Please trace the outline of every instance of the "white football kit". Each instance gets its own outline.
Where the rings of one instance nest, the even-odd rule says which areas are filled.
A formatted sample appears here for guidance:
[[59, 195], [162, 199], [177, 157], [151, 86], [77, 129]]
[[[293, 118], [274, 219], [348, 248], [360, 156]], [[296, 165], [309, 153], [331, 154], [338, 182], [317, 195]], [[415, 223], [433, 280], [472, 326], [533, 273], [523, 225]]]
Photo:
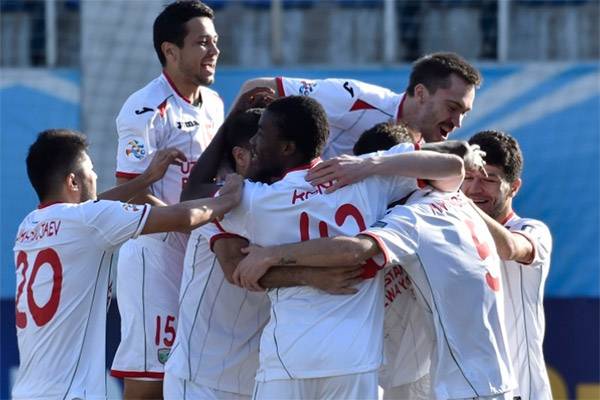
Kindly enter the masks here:
[[[121, 341], [112, 366], [111, 374], [118, 377], [131, 378], [151, 378], [162, 379], [164, 366], [176, 337], [178, 299], [187, 235], [174, 232], [148, 235], [133, 241], [128, 241], [119, 252], [117, 283], [117, 297], [121, 320]], [[145, 87], [131, 95], [123, 106], [116, 120], [119, 138], [116, 177], [132, 178], [140, 174], [147, 168], [154, 153], [161, 149], [176, 147], [186, 155], [187, 161], [180, 166], [170, 166], [162, 179], [154, 183], [150, 188], [151, 193], [169, 205], [178, 203], [182, 187], [196, 161], [212, 139], [223, 120], [223, 104], [217, 93], [201, 86], [202, 106], [195, 106], [179, 94], [165, 72]]]
[[314, 80], [295, 78], [277, 77], [276, 82], [279, 96], [302, 95], [314, 98], [323, 106], [329, 122], [330, 134], [321, 156], [324, 160], [344, 154], [352, 154], [353, 146], [364, 131], [379, 123], [386, 122], [395, 122], [401, 119], [404, 94], [396, 94], [388, 89], [352, 79], [332, 79]]
[[80, 204], [58, 203], [47, 205], [30, 213], [20, 225], [14, 248], [16, 264], [16, 320], [20, 365], [12, 395], [16, 399], [49, 398], [72, 399], [106, 399], [105, 346], [106, 318], [111, 265], [114, 250], [125, 241], [138, 235], [143, 228], [151, 207], [143, 205], [132, 205], [110, 201], [89, 201]]
[[[222, 232], [213, 224], [208, 224], [203, 227], [195, 229], [190, 236], [185, 258], [180, 297], [179, 319], [175, 343], [165, 369], [166, 375], [186, 381], [187, 391], [196, 386], [203, 385], [216, 391], [251, 396], [254, 386], [254, 380], [258, 364], [258, 351], [260, 334], [269, 317], [269, 301], [266, 294], [251, 292], [231, 284], [227, 281], [216, 257], [211, 251], [207, 237], [214, 237]], [[206, 398], [205, 393], [198, 396]]]
[[435, 328], [436, 340], [431, 362], [431, 383], [435, 397], [439, 399], [456, 399], [493, 396], [501, 398], [511, 396], [510, 391], [515, 387], [511, 369], [506, 330], [504, 326], [500, 263], [493, 240], [485, 224], [462, 193], [442, 193], [430, 190], [421, 190], [412, 195], [404, 206], [395, 207], [388, 215], [363, 233], [376, 239], [386, 260], [386, 265], [400, 263], [408, 273], [425, 308], [429, 312]]
[[511, 353], [513, 369], [518, 379], [518, 387], [514, 392], [515, 396], [519, 396], [524, 400], [551, 399], [552, 395], [542, 349], [545, 327], [545, 319], [543, 305], [544, 286], [550, 269], [550, 258], [552, 246], [552, 237], [546, 225], [538, 220], [522, 218], [513, 213], [504, 225], [512, 232], [518, 233], [526, 237], [532, 243], [535, 255], [531, 263], [526, 265], [513, 261], [504, 261], [502, 270], [503, 280], [505, 287], [505, 320]]
[[[381, 365], [383, 357], [383, 275], [375, 273], [376, 267], [372, 272], [375, 278], [365, 280], [357, 286], [359, 292], [351, 296], [331, 295], [311, 287], [297, 287], [273, 289], [268, 292], [271, 303], [271, 315], [260, 339], [260, 364], [256, 379], [258, 381], [255, 396], [268, 398], [273, 396], [285, 398], [294, 395], [304, 383], [310, 386], [313, 378], [328, 378], [364, 374], [360, 381], [371, 382], [373, 374]], [[283, 179], [271, 185], [246, 182], [241, 203], [220, 222], [224, 234], [237, 234], [258, 245], [265, 246], [304, 241], [313, 238], [357, 234], [384, 214], [388, 204], [405, 196], [417, 189], [417, 180], [399, 177], [372, 177], [328, 195], [323, 194], [327, 184], [314, 187], [304, 180], [309, 165], [288, 172]], [[353, 393], [372, 398], [377, 396], [377, 384], [364, 389], [348, 384], [348, 395]], [[402, 144], [391, 149], [388, 153], [397, 153], [415, 148], [412, 144]], [[344, 398], [343, 387], [336, 395]], [[324, 387], [328, 386], [326, 379], [319, 384]], [[269, 386], [269, 382], [275, 382], [276, 390]], [[309, 393], [323, 393], [312, 389]]]

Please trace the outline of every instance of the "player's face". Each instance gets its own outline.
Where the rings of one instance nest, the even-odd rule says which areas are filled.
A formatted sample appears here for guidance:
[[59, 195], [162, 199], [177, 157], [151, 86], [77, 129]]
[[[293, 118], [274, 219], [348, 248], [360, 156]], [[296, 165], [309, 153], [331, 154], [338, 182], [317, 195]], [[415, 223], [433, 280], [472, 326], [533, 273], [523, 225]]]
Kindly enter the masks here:
[[81, 159], [80, 169], [77, 171], [76, 176], [77, 182], [80, 187], [80, 201], [83, 202], [89, 200], [95, 200], [97, 196], [96, 190], [96, 186], [97, 176], [93, 168], [93, 165], [91, 160], [87, 153], [84, 153]]
[[420, 114], [420, 126], [416, 128], [421, 131], [425, 142], [436, 142], [446, 140], [449, 134], [456, 128], [460, 128], [462, 120], [465, 116], [472, 108], [475, 95], [475, 87], [456, 75], [451, 73], [450, 78], [450, 86], [447, 88], [439, 88], [432, 95], [425, 88], [422, 107]]
[[485, 169], [488, 174], [487, 177], [480, 172], [467, 171], [461, 188], [464, 194], [468, 197], [480, 208], [491, 217], [497, 220], [503, 218], [511, 208], [511, 201], [514, 194], [510, 184], [505, 178], [501, 168], [491, 165], [486, 165]]
[[250, 139], [251, 151], [251, 171], [255, 178], [263, 182], [269, 182], [272, 177], [279, 176], [283, 174], [284, 165], [282, 159], [282, 141], [279, 135], [279, 129], [276, 123], [275, 117], [271, 112], [267, 110], [261, 116], [259, 120], [257, 133]]
[[181, 74], [197, 85], [207, 86], [213, 83], [217, 60], [220, 52], [217, 46], [218, 37], [212, 19], [205, 17], [197, 17], [190, 20], [186, 23], [187, 34], [184, 40], [183, 47], [179, 49], [178, 68]]

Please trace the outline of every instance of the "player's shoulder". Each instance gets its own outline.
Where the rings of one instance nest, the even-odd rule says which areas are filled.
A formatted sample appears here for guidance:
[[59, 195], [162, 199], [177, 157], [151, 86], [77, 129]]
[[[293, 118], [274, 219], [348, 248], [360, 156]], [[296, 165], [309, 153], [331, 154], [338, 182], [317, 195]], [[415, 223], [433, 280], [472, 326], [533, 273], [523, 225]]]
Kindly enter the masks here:
[[545, 237], [551, 240], [551, 234], [549, 229], [547, 225], [543, 222], [539, 220], [531, 218], [525, 218], [515, 215], [504, 225], [510, 230], [513, 231], [521, 231], [527, 233], [534, 233], [539, 236]]
[[223, 102], [222, 99], [217, 91], [208, 87], [204, 86], [201, 87], [201, 92], [203, 97], [203, 101], [208, 102], [215, 102], [222, 105]]
[[138, 120], [145, 121], [151, 118], [157, 113], [161, 113], [161, 106], [163, 109], [167, 101], [173, 95], [167, 84], [162, 77], [157, 77], [142, 88], [131, 94], [124, 103], [119, 114], [118, 119], [127, 120]]

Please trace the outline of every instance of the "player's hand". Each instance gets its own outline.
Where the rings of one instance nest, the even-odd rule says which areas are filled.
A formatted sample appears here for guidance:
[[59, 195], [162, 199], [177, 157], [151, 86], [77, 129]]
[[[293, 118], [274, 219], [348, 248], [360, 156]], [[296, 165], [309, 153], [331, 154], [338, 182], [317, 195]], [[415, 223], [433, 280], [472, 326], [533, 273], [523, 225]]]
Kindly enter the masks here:
[[344, 155], [322, 162], [310, 169], [306, 176], [306, 180], [315, 186], [332, 182], [331, 186], [327, 187], [326, 193], [330, 193], [342, 187], [359, 181], [369, 176], [369, 159], [362, 158], [348, 155]]
[[175, 148], [167, 148], [155, 152], [148, 167], [143, 173], [150, 183], [154, 183], [162, 178], [166, 172], [169, 165], [176, 165], [181, 166], [187, 159], [183, 152]]
[[269, 262], [270, 256], [269, 249], [254, 245], [249, 246], [241, 249], [242, 253], [246, 254], [245, 258], [241, 260], [233, 274], [232, 278], [235, 284], [251, 291], [265, 291], [258, 282], [266, 273], [273, 264]]
[[482, 173], [486, 178], [488, 175], [485, 169], [486, 162], [485, 162], [484, 158], [486, 154], [485, 151], [481, 150], [478, 144], [468, 145], [468, 149], [466, 153], [463, 158], [465, 169], [469, 171], [474, 171]]
[[324, 291], [330, 294], [339, 295], [351, 295], [356, 293], [359, 291], [354, 286], [363, 281], [362, 275], [363, 271], [363, 266], [354, 266], [350, 267], [315, 268], [310, 269], [306, 280], [308, 285]]
[[244, 179], [241, 175], [235, 174], [228, 174], [225, 179], [225, 181], [218, 193], [218, 195], [224, 202], [225, 200], [228, 210], [228, 211], [236, 206], [240, 202], [243, 190]]
[[271, 88], [263, 87], [256, 87], [240, 95], [240, 96], [236, 103], [232, 108], [231, 114], [245, 111], [251, 108], [264, 108], [270, 104], [277, 97], [275, 93]]

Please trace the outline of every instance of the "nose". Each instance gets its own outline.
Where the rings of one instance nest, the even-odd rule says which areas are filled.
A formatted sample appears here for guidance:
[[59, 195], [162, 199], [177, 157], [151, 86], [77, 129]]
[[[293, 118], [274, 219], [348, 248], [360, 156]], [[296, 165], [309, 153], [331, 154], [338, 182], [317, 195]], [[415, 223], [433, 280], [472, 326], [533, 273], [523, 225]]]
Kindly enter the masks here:
[[460, 128], [462, 124], [462, 121], [465, 115], [459, 112], [460, 113], [457, 113], [453, 114], [452, 119], [452, 123], [454, 124], [455, 128]]
[[213, 55], [213, 54], [218, 56], [220, 53], [220, 49], [218, 47], [217, 42], [215, 42], [213, 41], [211, 45], [210, 50], [211, 55]]

